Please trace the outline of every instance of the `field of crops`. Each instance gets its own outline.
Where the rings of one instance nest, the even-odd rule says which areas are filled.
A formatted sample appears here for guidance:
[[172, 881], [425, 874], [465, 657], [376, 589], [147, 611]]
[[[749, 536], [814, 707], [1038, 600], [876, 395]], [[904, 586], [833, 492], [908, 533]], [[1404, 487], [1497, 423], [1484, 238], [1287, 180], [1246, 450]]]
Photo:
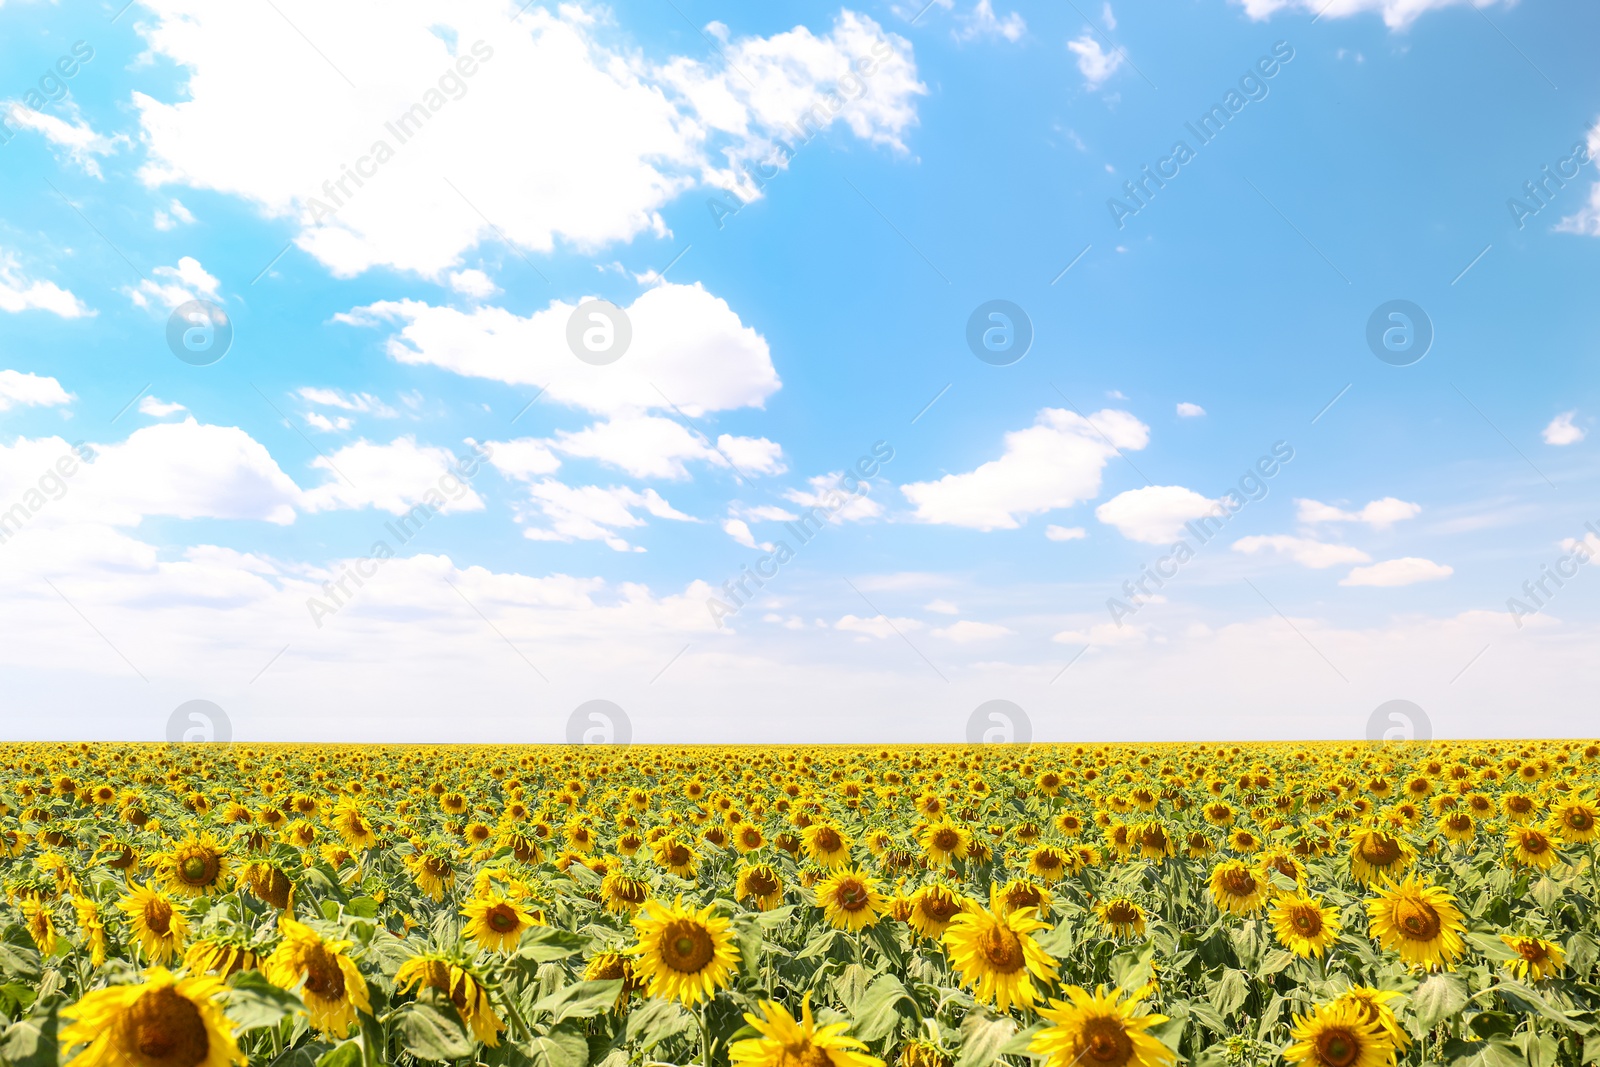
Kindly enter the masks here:
[[1589, 742], [1517, 741], [1371, 746], [1346, 743], [737, 748], [0, 745], [0, 848], [6, 857], [0, 943], [0, 1061], [30, 1067], [224, 1067], [233, 1064], [333, 1067], [425, 1062], [614, 1067], [651, 1063], [786, 1067], [988, 1067], [999, 1062], [1059, 1067], [1452, 1064], [1464, 1067], [1573, 1067], [1600, 1060], [1600, 883], [1596, 869], [1600, 746]]

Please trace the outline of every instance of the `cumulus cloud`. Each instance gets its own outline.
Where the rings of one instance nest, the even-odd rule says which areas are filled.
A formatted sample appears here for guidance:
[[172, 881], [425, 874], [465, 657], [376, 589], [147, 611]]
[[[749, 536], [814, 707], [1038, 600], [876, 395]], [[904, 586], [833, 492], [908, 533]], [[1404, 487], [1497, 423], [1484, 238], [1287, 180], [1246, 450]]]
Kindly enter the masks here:
[[1052, 524], [1047, 526], [1045, 531], [1047, 539], [1053, 541], [1060, 542], [1087, 539], [1087, 531], [1081, 527], [1066, 527]]
[[503, 474], [516, 480], [530, 481], [537, 477], [554, 473], [561, 465], [561, 460], [549, 448], [548, 441], [532, 438], [522, 438], [513, 440], [490, 442], [490, 463]]
[[338, 321], [357, 326], [399, 325], [387, 343], [387, 353], [403, 364], [436, 366], [464, 376], [543, 387], [549, 400], [601, 414], [674, 408], [693, 418], [712, 411], [761, 406], [781, 386], [764, 337], [743, 323], [724, 301], [699, 286], [667, 283], [643, 292], [626, 311], [633, 335], [624, 356], [609, 365], [597, 366], [577, 360], [567, 343], [567, 322], [578, 305], [558, 300], [525, 318], [499, 307], [479, 306], [467, 311], [410, 300], [380, 302], [335, 316]]
[[1106, 409], [1086, 418], [1074, 412], [1047, 408], [1038, 413], [1033, 426], [1005, 434], [1003, 454], [969, 472], [947, 475], [937, 481], [906, 484], [900, 489], [914, 507], [916, 520], [986, 530], [1016, 528], [1027, 516], [1067, 507], [1094, 497], [1099, 492], [1103, 467], [1117, 449], [1140, 450], [1148, 443], [1149, 428], [1125, 411]]
[[1323, 569], [1341, 564], [1369, 562], [1371, 558], [1366, 552], [1352, 546], [1321, 542], [1314, 539], [1283, 535], [1260, 535], [1241, 538], [1233, 543], [1232, 550], [1253, 555], [1267, 550], [1287, 556], [1295, 562], [1312, 569]]
[[1176, 406], [1176, 412], [1179, 417], [1190, 418], [1204, 416], [1206, 413], [1205, 409], [1199, 405], [1188, 402], [1179, 402]]
[[682, 480], [689, 478], [688, 462], [696, 462], [719, 468], [736, 467], [742, 473], [780, 474], [784, 469], [779, 446], [762, 438], [747, 438], [721, 434], [715, 446], [674, 419], [659, 416], [622, 415], [576, 432], [560, 431], [549, 446], [564, 455], [592, 459], [625, 471], [634, 477]]
[[153, 218], [153, 226], [159, 231], [166, 232], [174, 229], [178, 226], [195, 223], [195, 217], [183, 203], [174, 197], [165, 209], [157, 209]]
[[959, 614], [959, 607], [954, 603], [943, 598], [934, 600], [923, 606], [925, 610], [936, 614], [953, 615]]
[[163, 417], [187, 410], [184, 404], [173, 402], [165, 402], [152, 395], [145, 395], [140, 400], [138, 407], [139, 413], [155, 417]]
[[645, 526], [646, 522], [634, 509], [640, 509], [658, 518], [689, 522], [699, 521], [676, 510], [653, 489], [641, 492], [628, 487], [572, 486], [547, 478], [528, 486], [530, 508], [519, 512], [518, 521], [531, 524], [524, 529], [524, 536], [532, 540], [564, 542], [598, 540], [617, 551], [645, 551], [642, 547], [632, 545], [615, 531]]
[[1096, 90], [1108, 80], [1123, 63], [1123, 55], [1116, 51], [1106, 52], [1098, 38], [1091, 30], [1085, 30], [1078, 38], [1068, 41], [1065, 47], [1077, 57], [1076, 63], [1088, 89]]
[[990, 0], [979, 0], [970, 13], [958, 17], [958, 27], [954, 32], [955, 39], [965, 41], [988, 37], [997, 37], [1013, 43], [1018, 41], [1026, 34], [1026, 24], [1022, 16], [1013, 10], [1002, 18], [995, 14]]
[[458, 271], [454, 271], [449, 274], [449, 282], [452, 290], [475, 299], [486, 299], [502, 291], [489, 277], [485, 272], [477, 269], [465, 269]]
[[810, 477], [807, 489], [789, 489], [784, 492], [784, 497], [804, 509], [821, 508], [829, 513], [829, 521], [839, 523], [850, 521], [866, 521], [882, 515], [883, 506], [866, 492], [852, 492], [844, 486], [845, 472], [841, 471]]
[[1564, 446], [1582, 441], [1586, 435], [1585, 431], [1573, 423], [1576, 411], [1570, 411], [1558, 415], [1543, 429], [1542, 434], [1545, 443], [1555, 446]]
[[[480, 242], [504, 240], [529, 253], [549, 252], [562, 243], [586, 250], [666, 230], [660, 209], [695, 185], [738, 185], [737, 160], [766, 153], [792, 127], [841, 125], [865, 142], [895, 146], [915, 120], [919, 85], [909, 43], [860, 14], [843, 10], [824, 35], [801, 27], [769, 37], [729, 38], [714, 57], [676, 56], [655, 63], [629, 46], [613, 46], [614, 29], [577, 4], [526, 7], [514, 21], [496, 0], [462, 0], [445, 8], [415, 0], [326, 4], [284, 0], [284, 18], [263, 19], [247, 8], [185, 0], [148, 0], [139, 27], [151, 54], [188, 74], [165, 99], [133, 94], [149, 159], [140, 174], [149, 186], [184, 185], [243, 197], [268, 216], [298, 223], [297, 245], [342, 277], [383, 265], [437, 278]], [[281, 77], [284, 55], [304, 59], [292, 80]], [[307, 39], [327, 49], [328, 63], [308, 52]], [[872, 77], [858, 77], [854, 63], [873, 60]]]
[[[1474, 0], [1233, 0], [1242, 6], [1251, 19], [1266, 20], [1279, 11], [1297, 9], [1326, 18], [1344, 18], [1368, 12], [1380, 13], [1386, 26], [1392, 30], [1405, 30], [1419, 17], [1429, 11], [1465, 4], [1474, 4]], [[1491, 5], [1495, 0], [1486, 0]]]
[[[1083, 630], [1065, 630], [1052, 635], [1051, 640], [1056, 643], [1072, 645], [1085, 644], [1097, 647], [1110, 647], [1142, 644], [1149, 638], [1146, 628], [1131, 624], [1119, 624], [1107, 622], [1095, 624]], [[1144, 598], [1146, 602], [1160, 602], [1161, 598]]]
[[1188, 521], [1219, 514], [1220, 503], [1182, 486], [1148, 486], [1119, 494], [1097, 508], [1095, 514], [1101, 522], [1115, 527], [1124, 537], [1137, 542], [1152, 544], [1167, 544], [1179, 537]]
[[69, 100], [64, 103], [66, 119], [22, 105], [15, 101], [0, 101], [0, 112], [9, 112], [5, 120], [23, 130], [31, 130], [42, 135], [49, 144], [60, 151], [75, 165], [92, 177], [101, 178], [102, 174], [97, 157], [112, 154], [126, 137], [107, 137], [96, 132], [80, 114], [76, 104]]
[[56, 378], [0, 368], [0, 413], [18, 406], [56, 406], [68, 404], [75, 398], [62, 387]]
[[328, 473], [326, 482], [304, 493], [304, 506], [311, 511], [375, 508], [398, 516], [427, 501], [444, 512], [483, 510], [484, 502], [456, 471], [458, 460], [447, 448], [419, 445], [413, 437], [402, 436], [385, 445], [362, 440], [340, 449], [331, 456], [315, 458], [311, 465]]
[[1421, 512], [1421, 505], [1411, 502], [1406, 502], [1394, 497], [1386, 497], [1379, 500], [1371, 501], [1358, 511], [1351, 511], [1310, 499], [1297, 499], [1297, 521], [1308, 525], [1337, 522], [1355, 522], [1364, 523], [1376, 529], [1386, 529], [1398, 522], [1412, 518]]
[[884, 638], [923, 628], [923, 624], [918, 620], [910, 618], [890, 618], [881, 614], [876, 616], [863, 618], [847, 613], [834, 623], [835, 629], [875, 638]]
[[196, 258], [186, 256], [181, 258], [176, 266], [157, 266], [152, 272], [156, 277], [143, 279], [135, 289], [124, 289], [136, 307], [163, 310], [174, 309], [190, 301], [201, 298], [216, 300], [220, 284], [219, 279], [207, 272]]
[[1397, 587], [1446, 578], [1454, 572], [1452, 567], [1417, 557], [1404, 557], [1353, 569], [1339, 584], [1345, 586]]
[[968, 643], [993, 640], [1008, 635], [1013, 635], [1017, 632], [1003, 625], [967, 620], [960, 620], [946, 627], [931, 630], [933, 636], [958, 643]]
[[34, 279], [24, 273], [16, 256], [4, 249], [0, 249], [0, 311], [18, 313], [28, 310], [45, 310], [66, 319], [86, 317], [95, 314], [72, 293], [51, 282]]

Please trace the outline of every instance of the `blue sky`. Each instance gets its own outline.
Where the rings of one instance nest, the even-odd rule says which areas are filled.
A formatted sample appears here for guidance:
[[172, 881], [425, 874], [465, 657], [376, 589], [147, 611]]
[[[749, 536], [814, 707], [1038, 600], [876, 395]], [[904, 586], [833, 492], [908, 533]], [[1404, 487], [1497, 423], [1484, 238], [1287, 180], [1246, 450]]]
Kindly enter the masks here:
[[[214, 701], [239, 739], [559, 740], [581, 702], [614, 701], [638, 740], [961, 741], [979, 703], [1013, 701], [1034, 738], [1360, 737], [1384, 700], [1415, 701], [1435, 736], [1579, 733], [1596, 683], [1595, 464], [1594, 286], [1600, 238], [1600, 78], [1592, 58], [1600, 14], [1585, 5], [1414, 0], [1208, 0], [1180, 5], [862, 4], [385, 5], [49, 4], [12, 0], [0, 12], [0, 515], [8, 732], [17, 737], [160, 737], [183, 701]], [[1368, 347], [1368, 319], [1394, 299], [1419, 308], [1434, 336], [1422, 359], [1394, 366]], [[1019, 307], [1033, 334], [1022, 359], [982, 361], [967, 343], [969, 317], [994, 299]], [[605, 366], [579, 359], [567, 330], [595, 299], [628, 321], [630, 346]], [[171, 318], [225, 315], [232, 345], [185, 361], [168, 344]], [[808, 512], [827, 528], [803, 544], [787, 523]], [[772, 576], [760, 589], [729, 587], [748, 567]], [[1188, 526], [1221, 508], [1203, 545]]]

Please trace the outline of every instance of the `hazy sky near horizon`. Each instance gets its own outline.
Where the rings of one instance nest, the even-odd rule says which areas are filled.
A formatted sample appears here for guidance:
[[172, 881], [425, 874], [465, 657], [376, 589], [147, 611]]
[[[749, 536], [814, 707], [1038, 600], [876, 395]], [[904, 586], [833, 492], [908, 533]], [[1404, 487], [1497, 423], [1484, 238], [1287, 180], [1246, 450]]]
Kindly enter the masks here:
[[979, 705], [1009, 700], [1038, 740], [1361, 737], [1384, 701], [1414, 701], [1434, 736], [1575, 735], [1591, 729], [1600, 668], [1597, 328], [1600, 323], [1600, 8], [1539, 0], [1199, 0], [1182, 4], [973, 0], [848, 3], [370, 3], [11, 0], [0, 17], [0, 667], [7, 738], [162, 738], [185, 701], [211, 701], [236, 740], [561, 741], [585, 702], [604, 700], [623, 735], [642, 741], [964, 741]]

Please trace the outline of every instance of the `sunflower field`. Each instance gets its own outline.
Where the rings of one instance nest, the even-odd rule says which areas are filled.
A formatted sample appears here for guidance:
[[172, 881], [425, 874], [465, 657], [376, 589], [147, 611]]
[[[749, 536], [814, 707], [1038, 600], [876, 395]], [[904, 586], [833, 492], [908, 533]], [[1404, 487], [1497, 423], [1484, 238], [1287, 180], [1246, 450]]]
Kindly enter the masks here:
[[737, 1067], [1136, 1067], [1304, 1064], [1314, 1067], [1575, 1067], [1600, 1061], [1599, 744], [1566, 740], [1373, 745], [1342, 743], [848, 747], [551, 747], [42, 744], [0, 745], [0, 851], [4, 857], [0, 948], [0, 1062], [25, 1067], [354, 1067], [419, 1063], [608, 1067], [663, 1063]]

